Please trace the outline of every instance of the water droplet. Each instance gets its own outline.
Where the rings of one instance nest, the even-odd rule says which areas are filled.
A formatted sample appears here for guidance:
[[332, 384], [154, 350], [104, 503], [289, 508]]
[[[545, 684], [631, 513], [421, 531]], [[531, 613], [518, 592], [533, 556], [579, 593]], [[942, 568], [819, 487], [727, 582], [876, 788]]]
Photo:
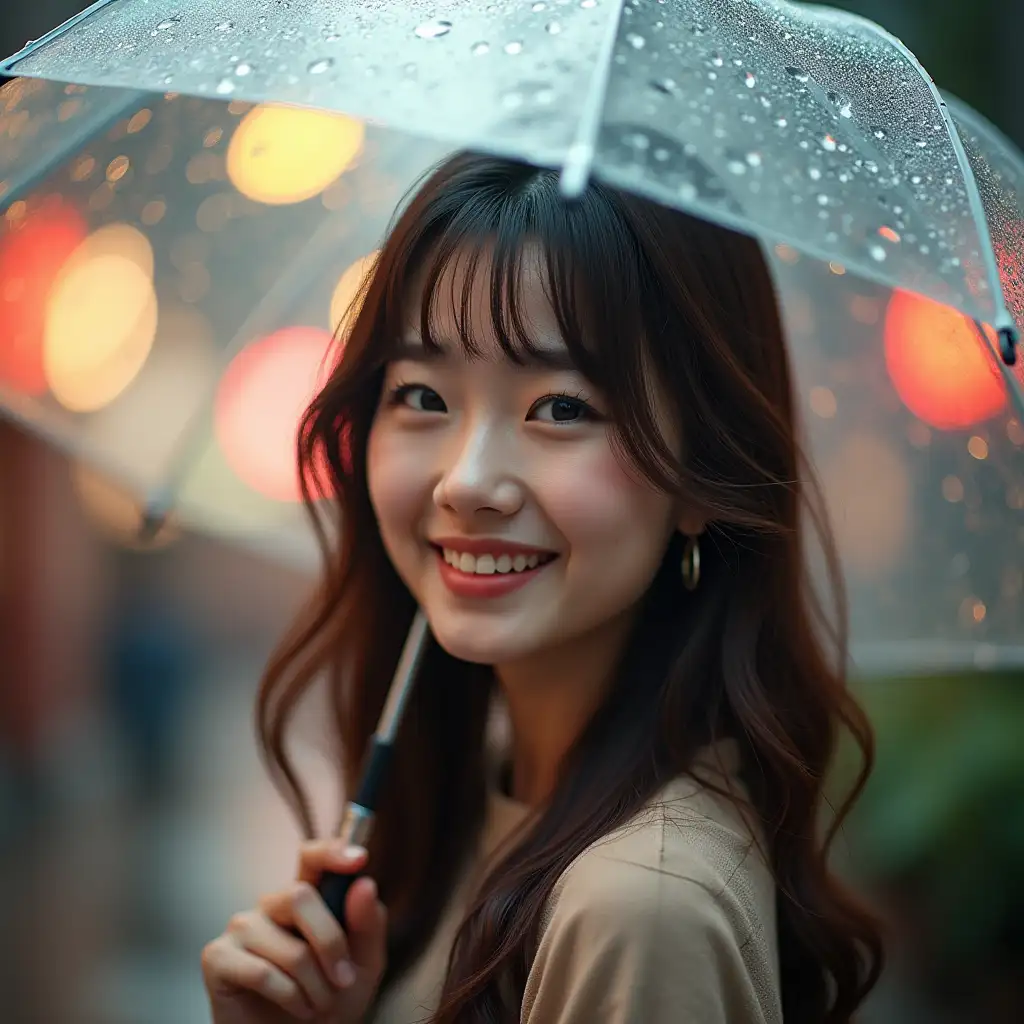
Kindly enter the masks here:
[[816, 181], [821, 179], [822, 173], [820, 169], [816, 167], [812, 167], [808, 169], [808, 175], [811, 179]]
[[828, 195], [824, 193], [819, 193], [816, 198], [819, 205], [822, 206], [826, 206], [829, 204], [830, 200]]
[[827, 151], [832, 152], [836, 150], [837, 144], [833, 136], [827, 134], [821, 141], [821, 146]]
[[883, 262], [886, 258], [886, 251], [881, 245], [875, 244], [869, 247], [869, 256], [877, 262]]
[[174, 28], [181, 20], [181, 16], [176, 14], [169, 17], [159, 22], [156, 27], [157, 31], [165, 31]]
[[512, 55], [516, 55], [522, 52], [523, 48], [523, 43], [520, 41], [513, 41], [506, 43], [503, 49], [506, 54]]
[[417, 26], [413, 34], [422, 39], [429, 40], [439, 38], [446, 35], [451, 31], [452, 23], [445, 20], [434, 20]]
[[747, 71], [744, 77], [744, 81], [747, 88], [752, 89], [756, 86], [756, 76], [751, 72]]
[[667, 95], [675, 95], [678, 91], [678, 85], [672, 78], [663, 78], [661, 79], [653, 80], [649, 83], [652, 88], [661, 93]]
[[543, 0], [539, 0], [533, 4], [531, 10], [535, 12], [541, 12], [547, 9], [547, 4]]
[[625, 37], [630, 46], [637, 50], [643, 49], [646, 43], [644, 37], [635, 33], [627, 33]]
[[711, 56], [710, 60], [713, 66], [718, 67], [724, 66], [724, 60], [720, 54], [715, 53]]
[[215, 31], [222, 32], [230, 32], [234, 27], [234, 23], [229, 20], [224, 20], [215, 25]]
[[216, 93], [220, 95], [229, 95], [235, 91], [235, 84], [228, 79], [222, 79], [215, 88]]
[[786, 73], [788, 74], [799, 82], [804, 83], [808, 82], [810, 78], [809, 73], [793, 66], [787, 66], [785, 69]]
[[324, 73], [334, 65], [334, 58], [326, 57], [310, 63], [307, 68], [307, 73], [316, 75]]
[[253, 70], [253, 66], [247, 62], [241, 62], [234, 68], [234, 74], [239, 77], [245, 77], [251, 74]]
[[580, 7], [584, 9], [594, 9], [597, 5], [597, 0], [580, 0]]
[[562, 30], [562, 24], [556, 21], [546, 24], [546, 30], [549, 34], [554, 35], [560, 34]]
[[331, 43], [340, 41], [341, 37], [340, 33], [333, 29], [324, 32], [323, 37], [324, 41]]
[[848, 118], [852, 117], [852, 105], [850, 99], [837, 92], [831, 91], [827, 93], [827, 100], [836, 107], [841, 117]]
[[752, 151], [746, 154], [746, 160], [749, 166], [756, 168], [762, 166], [762, 159], [761, 154], [755, 151]]
[[927, 147], [928, 143], [925, 139], [916, 139], [915, 142], [918, 147], [923, 149]]
[[521, 93], [517, 92], [508, 92], [502, 98], [502, 106], [508, 110], [513, 110], [522, 106], [523, 102], [523, 97]]
[[887, 130], [883, 127], [879, 126], [875, 126], [871, 128], [872, 133], [876, 139], [883, 139], [887, 137]]
[[735, 175], [741, 175], [746, 173], [746, 164], [742, 161], [733, 159], [727, 162], [727, 168], [729, 172]]
[[780, 128], [784, 128], [788, 126], [788, 121], [786, 117], [781, 116], [776, 118], [774, 122], [775, 125]]

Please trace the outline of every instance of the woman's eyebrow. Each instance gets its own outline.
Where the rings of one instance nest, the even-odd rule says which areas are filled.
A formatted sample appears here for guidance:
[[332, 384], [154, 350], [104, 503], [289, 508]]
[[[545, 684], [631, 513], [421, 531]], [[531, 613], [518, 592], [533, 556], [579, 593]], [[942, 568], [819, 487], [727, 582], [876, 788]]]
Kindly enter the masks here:
[[[541, 369], [559, 371], [573, 371], [578, 369], [568, 350], [562, 346], [536, 346], [522, 352], [517, 352], [512, 365], [526, 369]], [[392, 361], [405, 361], [421, 363], [435, 363], [451, 357], [452, 347], [443, 343], [426, 348], [419, 339], [404, 339], [396, 346], [391, 355]]]

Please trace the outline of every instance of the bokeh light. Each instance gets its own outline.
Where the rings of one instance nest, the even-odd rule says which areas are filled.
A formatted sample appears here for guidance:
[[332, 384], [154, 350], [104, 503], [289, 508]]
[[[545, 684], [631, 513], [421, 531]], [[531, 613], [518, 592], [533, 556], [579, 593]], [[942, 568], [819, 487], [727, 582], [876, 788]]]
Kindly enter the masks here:
[[195, 307], [163, 299], [160, 305], [156, 337], [150, 356], [132, 385], [106, 407], [90, 415], [80, 426], [80, 451], [87, 456], [91, 453], [108, 453], [112, 468], [141, 489], [153, 488], [166, 478], [171, 463], [194, 417], [201, 415], [208, 404], [219, 364], [212, 325]]
[[43, 345], [47, 298], [65, 263], [86, 237], [87, 226], [83, 217], [71, 204], [59, 197], [53, 197], [15, 223], [8, 221], [0, 242], [0, 382], [20, 392], [35, 396], [45, 393], [47, 385], [43, 354]]
[[234, 186], [248, 198], [265, 204], [280, 205], [300, 202], [317, 195], [349, 167], [361, 151], [365, 130], [361, 122], [341, 115], [274, 105], [263, 105], [255, 108], [245, 115], [233, 134], [227, 151], [227, 174]]
[[331, 333], [320, 328], [296, 326], [282, 329], [246, 347], [232, 361], [219, 385], [215, 403], [215, 430], [217, 440], [231, 469], [243, 481], [260, 494], [278, 501], [298, 501], [301, 495], [296, 460], [296, 441], [301, 417], [323, 382], [328, 368], [326, 360], [332, 341]]
[[952, 308], [904, 291], [895, 291], [888, 305], [884, 329], [886, 363], [889, 375], [901, 399], [910, 411], [934, 428], [945, 430], [961, 429], [989, 418], [1003, 410], [1007, 393], [994, 356], [979, 336], [973, 322]]
[[373, 269], [379, 256], [379, 250], [357, 259], [342, 274], [333, 292], [330, 305], [330, 324], [336, 335], [340, 337], [346, 335], [359, 310], [361, 303], [356, 302], [364, 282]]
[[149, 241], [136, 229], [120, 224], [98, 230], [83, 241], [67, 260], [47, 296], [44, 333], [44, 368], [48, 385], [60, 404], [75, 412], [95, 411], [110, 403], [130, 385], [143, 366], [153, 345], [157, 324], [157, 300], [152, 281], [153, 255]]

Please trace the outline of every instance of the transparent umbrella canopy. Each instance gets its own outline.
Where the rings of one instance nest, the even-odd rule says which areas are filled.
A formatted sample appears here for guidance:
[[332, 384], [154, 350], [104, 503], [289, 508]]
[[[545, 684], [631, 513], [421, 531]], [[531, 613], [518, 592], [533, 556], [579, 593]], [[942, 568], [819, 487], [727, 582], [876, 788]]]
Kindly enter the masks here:
[[[330, 363], [343, 355], [344, 315], [398, 204], [423, 173], [457, 146], [472, 145], [561, 167], [567, 193], [591, 173], [761, 236], [779, 289], [809, 450], [827, 497], [849, 586], [854, 655], [862, 672], [1024, 663], [1024, 450], [1018, 369], [1005, 364], [1010, 334], [996, 332], [1007, 309], [1021, 309], [1024, 159], [990, 124], [950, 97], [937, 110], [957, 159], [958, 201], [939, 199], [934, 168], [917, 181], [896, 163], [895, 127], [875, 142], [894, 146], [875, 174], [852, 147], [861, 105], [812, 96], [819, 117], [831, 111], [835, 149], [800, 131], [790, 138], [799, 169], [788, 199], [755, 143], [772, 124], [755, 107], [707, 117], [748, 142], [743, 172], [716, 162], [713, 126], [700, 156], [662, 145], [640, 112], [672, 99], [703, 104], [695, 84], [681, 96], [691, 58], [684, 44], [630, 110], [634, 130], [647, 133], [627, 165], [603, 128], [586, 154], [586, 113], [605, 115], [626, 63], [655, 51], [656, 27], [630, 41], [642, 3], [607, 22], [609, 4], [540, 4], [481, 10], [450, 4], [447, 17], [386, 5], [309, 4], [292, 24], [271, 32], [276, 5], [219, 6], [216, 20], [191, 7], [114, 0], [13, 65], [43, 77], [16, 78], [0, 90], [0, 406], [74, 457], [85, 503], [109, 515], [109, 495], [92, 474], [96, 469], [144, 502], [173, 506], [186, 524], [312, 567], [317, 554], [298, 503], [294, 459], [297, 418]], [[563, 83], [552, 97], [487, 105], [474, 94], [527, 93], [525, 82], [576, 74], [581, 90], [596, 80], [586, 39], [611, 53], [603, 102], [580, 111], [578, 90]], [[500, 87], [484, 75], [456, 91], [435, 53], [448, 52], [454, 67], [514, 67]], [[799, 243], [798, 215], [765, 221], [783, 199], [794, 209], [813, 203], [817, 241]], [[704, 89], [744, 69], [724, 47], [700, 69]], [[844, 175], [900, 179], [861, 205]], [[766, 73], [759, 67], [728, 86], [768, 111], [757, 90]], [[809, 59], [780, 67], [778, 83], [812, 85]], [[654, 5], [671, 25], [691, 4]], [[104, 52], [88, 48], [84, 30], [115, 40]], [[687, 37], [702, 41], [715, 21], [687, 23]], [[986, 273], [981, 244], [1000, 273], [998, 290]], [[723, 4], [745, 18], [768, 4]], [[961, 221], [977, 205], [983, 221]], [[781, 100], [764, 87], [772, 113]], [[270, 99], [332, 107], [283, 106]], [[562, 50], [574, 25], [581, 37]]]
[[310, 0], [300, 5], [259, 0], [100, 0], [90, 10], [6, 62], [9, 73], [79, 83], [301, 105], [340, 112], [454, 145], [503, 153], [561, 169], [567, 195], [578, 192], [591, 174], [664, 202], [846, 266], [890, 286], [910, 289], [955, 307], [1001, 332], [1003, 356], [1012, 358], [1013, 329], [1024, 311], [1006, 307], [980, 195], [958, 129], [933, 81], [900, 42], [870, 21], [826, 8], [771, 0], [545, 0], [535, 2]]

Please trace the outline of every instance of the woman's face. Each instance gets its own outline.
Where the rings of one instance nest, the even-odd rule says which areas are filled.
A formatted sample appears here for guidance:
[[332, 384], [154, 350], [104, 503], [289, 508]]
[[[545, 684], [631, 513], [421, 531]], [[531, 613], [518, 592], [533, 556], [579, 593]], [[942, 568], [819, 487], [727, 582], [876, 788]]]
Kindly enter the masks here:
[[525, 367], [507, 361], [490, 324], [489, 267], [481, 264], [472, 289], [473, 337], [482, 357], [464, 355], [449, 295], [461, 295], [460, 269], [440, 282], [434, 333], [445, 349], [440, 357], [426, 355], [416, 326], [407, 330], [404, 356], [390, 364], [368, 443], [368, 486], [384, 545], [399, 575], [426, 613], [437, 641], [456, 658], [501, 666], [573, 642], [587, 642], [631, 612], [649, 586], [680, 517], [678, 504], [626, 467], [612, 450], [612, 429], [601, 394], [567, 362], [567, 352], [542, 286], [541, 269], [536, 262], [524, 272], [521, 292], [522, 311], [545, 360]]

